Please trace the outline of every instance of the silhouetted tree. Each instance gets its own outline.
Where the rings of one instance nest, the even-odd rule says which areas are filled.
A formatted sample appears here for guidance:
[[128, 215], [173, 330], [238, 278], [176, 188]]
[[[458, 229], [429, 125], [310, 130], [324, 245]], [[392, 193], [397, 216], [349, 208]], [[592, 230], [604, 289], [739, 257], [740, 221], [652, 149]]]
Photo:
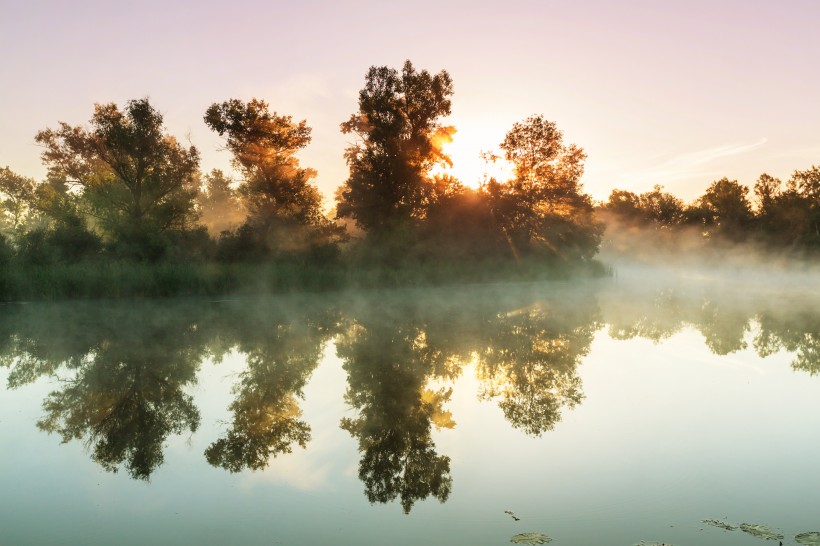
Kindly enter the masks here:
[[706, 191], [690, 209], [689, 213], [691, 220], [701, 224], [708, 229], [710, 233], [733, 239], [739, 239], [747, 236], [752, 218], [751, 205], [747, 196], [750, 190], [736, 181], [731, 181], [725, 177], [712, 183]]
[[433, 166], [444, 163], [449, 164], [451, 160], [442, 152], [441, 145], [451, 138], [455, 128], [441, 125], [440, 119], [450, 114], [453, 85], [449, 75], [445, 70], [433, 76], [425, 70], [418, 72], [408, 60], [400, 71], [385, 66], [369, 68], [365, 85], [359, 94], [359, 111], [340, 127], [343, 133], [356, 135], [359, 140], [347, 148], [345, 155], [351, 173], [338, 195], [337, 213], [339, 217], [352, 219], [371, 235], [381, 235], [423, 217], [436, 187], [429, 173]]
[[807, 233], [805, 235], [806, 239], [816, 246], [820, 246], [820, 166], [812, 166], [811, 168], [803, 171], [795, 171], [790, 178], [788, 184], [789, 189], [798, 194], [804, 201], [808, 219]]
[[670, 193], [663, 191], [662, 185], [655, 185], [652, 191], [643, 193], [639, 196], [640, 208], [645, 218], [659, 227], [668, 229], [673, 228], [681, 224], [684, 220], [685, 205], [681, 200]]
[[238, 189], [248, 213], [246, 233], [255, 235], [258, 244], [273, 252], [301, 251], [334, 242], [340, 237], [340, 230], [323, 215], [321, 194], [311, 181], [317, 174], [313, 169], [301, 167], [295, 154], [309, 143], [311, 130], [304, 120], [295, 124], [290, 116], [280, 116], [275, 112], [271, 113], [265, 100], [253, 99], [247, 103], [236, 98], [220, 103], [214, 103], [208, 109], [204, 118], [207, 125], [221, 136], [225, 136], [227, 149], [233, 154], [233, 162], [244, 178]]
[[191, 228], [196, 218], [195, 204], [199, 156], [195, 147], [183, 148], [175, 138], [163, 133], [163, 117], [146, 99], [130, 100], [122, 111], [114, 104], [96, 105], [90, 128], [74, 127], [62, 122], [58, 129], [46, 129], [37, 134], [36, 141], [45, 147], [42, 158], [49, 168], [50, 177], [81, 188], [86, 212], [96, 218], [98, 225], [117, 242], [123, 243], [125, 252], [140, 257], [156, 258], [164, 252], [163, 243], [156, 235], [169, 230], [185, 230]]
[[762, 216], [767, 216], [771, 214], [771, 210], [777, 198], [782, 193], [782, 181], [763, 172], [756, 182], [754, 187], [754, 191], [758, 213]]
[[602, 205], [603, 209], [616, 215], [622, 220], [630, 222], [635, 222], [643, 219], [638, 195], [631, 191], [614, 189], [611, 192], [607, 202]]
[[564, 145], [562, 133], [555, 124], [538, 115], [514, 124], [501, 145], [507, 159], [514, 165], [515, 177], [504, 184], [491, 179], [484, 187], [499, 225], [518, 251], [535, 251], [571, 259], [590, 259], [597, 251], [603, 227], [594, 221], [591, 198], [582, 192], [581, 178], [586, 156], [581, 148], [573, 144]]

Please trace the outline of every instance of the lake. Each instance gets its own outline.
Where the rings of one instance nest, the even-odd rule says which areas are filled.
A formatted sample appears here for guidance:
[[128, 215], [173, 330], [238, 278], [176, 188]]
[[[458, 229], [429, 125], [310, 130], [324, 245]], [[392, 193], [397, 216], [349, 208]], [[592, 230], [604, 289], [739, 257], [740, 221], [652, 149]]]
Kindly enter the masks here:
[[0, 308], [0, 544], [509, 544], [512, 536], [527, 532], [548, 534], [556, 545], [712, 544], [723, 545], [767, 543], [741, 530], [726, 531], [701, 520], [767, 525], [792, 545], [796, 533], [820, 530], [820, 295], [802, 286], [770, 281], [749, 284], [731, 279], [678, 278], [671, 282], [625, 277], [600, 281], [476, 286], [236, 299], [4, 304]]

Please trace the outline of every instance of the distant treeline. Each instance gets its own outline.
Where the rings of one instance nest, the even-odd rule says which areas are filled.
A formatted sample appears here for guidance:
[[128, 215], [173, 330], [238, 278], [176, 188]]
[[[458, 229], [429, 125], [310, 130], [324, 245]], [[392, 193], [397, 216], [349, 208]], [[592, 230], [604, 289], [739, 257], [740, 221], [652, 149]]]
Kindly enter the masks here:
[[633, 228], [650, 228], [669, 233], [673, 239], [683, 230], [694, 230], [706, 241], [725, 243], [750, 242], [802, 253], [820, 251], [820, 167], [813, 166], [807, 170], [794, 172], [786, 183], [765, 173], [758, 178], [753, 189], [753, 203], [749, 198], [751, 192], [747, 186], [725, 178], [713, 182], [701, 197], [688, 204], [656, 185], [652, 191], [639, 194], [623, 190], [613, 190], [608, 200], [597, 207], [598, 217], [614, 229]]
[[[6, 169], [0, 171], [0, 299], [37, 297], [151, 295], [185, 293], [218, 293], [251, 285], [274, 289], [356, 286], [543, 276], [569, 276], [581, 271], [600, 273], [604, 268], [594, 260], [605, 229], [581, 183], [586, 156], [582, 148], [566, 142], [556, 125], [537, 114], [513, 125], [499, 147], [514, 171], [507, 181], [486, 176], [475, 190], [439, 169], [452, 163], [443, 148], [456, 130], [441, 121], [451, 113], [452, 81], [447, 72], [417, 71], [408, 60], [401, 69], [371, 66], [359, 95], [358, 109], [340, 128], [354, 139], [344, 152], [350, 175], [337, 190], [335, 210], [326, 214], [312, 168], [302, 166], [295, 155], [311, 141], [311, 127], [271, 110], [265, 101], [232, 99], [209, 106], [203, 122], [224, 139], [239, 179], [233, 180], [219, 170], [202, 173], [199, 152], [165, 132], [162, 116], [147, 99], [130, 100], [124, 106], [97, 104], [88, 126], [73, 126], [63, 122], [35, 134], [49, 175], [40, 183]], [[736, 239], [757, 231], [774, 241], [806, 246], [818, 244], [818, 168], [796, 174], [786, 187], [764, 174], [755, 189], [761, 204], [753, 213], [744, 187], [724, 179], [715, 183], [697, 203], [687, 207], [659, 189], [641, 196], [617, 190], [602, 208], [629, 222], [653, 223], [663, 227], [693, 225]], [[252, 277], [266, 274], [265, 283]]]

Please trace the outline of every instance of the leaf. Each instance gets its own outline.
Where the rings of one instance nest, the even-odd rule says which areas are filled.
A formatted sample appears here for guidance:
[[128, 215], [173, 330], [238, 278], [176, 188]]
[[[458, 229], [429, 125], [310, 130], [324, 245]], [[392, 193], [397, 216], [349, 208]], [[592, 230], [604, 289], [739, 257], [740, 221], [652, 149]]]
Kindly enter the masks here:
[[783, 535], [763, 525], [755, 524], [741, 523], [739, 527], [743, 531], [756, 537], [768, 540], [783, 540]]
[[813, 532], [807, 532], [801, 533], [795, 536], [795, 541], [799, 544], [806, 546], [820, 546], [820, 532], [815, 531]]
[[738, 529], [738, 527], [721, 520], [711, 519], [703, 519], [703, 523], [729, 531], [733, 531]]
[[552, 538], [544, 534], [540, 533], [522, 533], [514, 536], [510, 539], [510, 542], [529, 545], [543, 544], [551, 542]]

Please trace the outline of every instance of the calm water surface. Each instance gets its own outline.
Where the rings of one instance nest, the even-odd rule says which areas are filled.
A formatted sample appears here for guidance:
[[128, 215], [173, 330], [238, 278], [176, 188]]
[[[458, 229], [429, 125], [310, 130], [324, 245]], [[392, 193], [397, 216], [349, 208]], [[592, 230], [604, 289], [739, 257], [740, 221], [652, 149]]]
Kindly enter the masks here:
[[708, 544], [723, 545], [767, 543], [740, 531], [728, 532], [701, 523], [704, 518], [764, 524], [782, 532], [788, 545], [797, 532], [820, 530], [820, 298], [805, 290], [689, 281], [670, 285], [611, 281], [585, 284], [543, 284], [231, 300], [2, 305], [0, 313], [0, 544], [506, 544], [518, 532], [545, 532], [558, 545]]

